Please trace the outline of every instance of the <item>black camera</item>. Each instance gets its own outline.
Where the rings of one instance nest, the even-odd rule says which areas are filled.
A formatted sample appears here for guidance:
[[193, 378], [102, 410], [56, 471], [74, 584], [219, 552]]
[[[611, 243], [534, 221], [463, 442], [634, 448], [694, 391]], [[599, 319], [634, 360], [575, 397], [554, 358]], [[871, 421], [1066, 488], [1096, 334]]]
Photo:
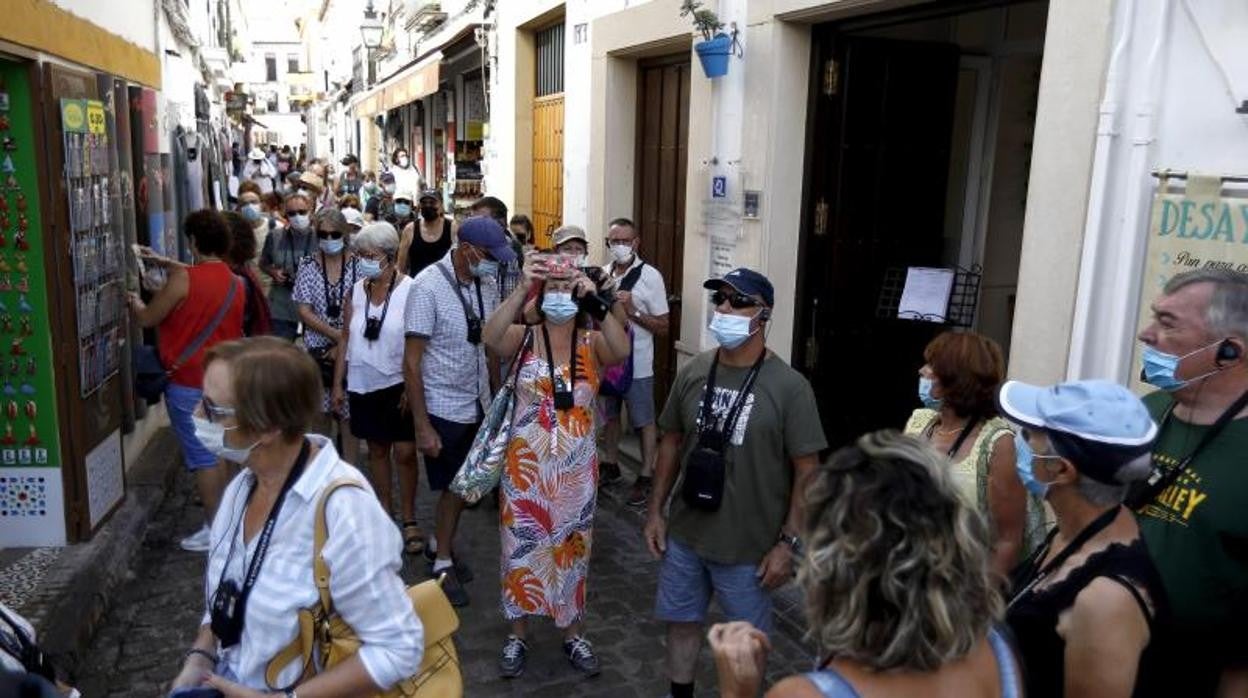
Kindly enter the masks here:
[[710, 512], [718, 511], [722, 503], [726, 474], [725, 456], [722, 451], [701, 442], [687, 457], [681, 495], [687, 506], [693, 509]]
[[481, 319], [476, 317], [468, 318], [467, 325], [468, 329], [467, 334], [467, 341], [473, 345], [479, 345], [482, 341], [482, 336], [483, 324]]
[[245, 609], [241, 597], [241, 592], [237, 584], [232, 580], [223, 580], [219, 585], [213, 597], [210, 615], [211, 622], [210, 626], [213, 633], [219, 640], [222, 646], [226, 648], [236, 645], [240, 642], [243, 629]]
[[382, 318], [366, 317], [366, 321], [363, 334], [365, 339], [369, 341], [376, 341], [380, 336], [382, 324]]
[[600, 322], [604, 321], [606, 316], [614, 302], [613, 296], [609, 293], [601, 291], [597, 293], [586, 293], [576, 299], [578, 310], [588, 314]]
[[575, 405], [574, 395], [570, 388], [558, 377], [555, 382], [554, 391], [554, 405], [557, 410], [567, 410], [572, 409]]
[[335, 319], [339, 317], [341, 312], [341, 304], [329, 304], [327, 307], [327, 317], [331, 319]]

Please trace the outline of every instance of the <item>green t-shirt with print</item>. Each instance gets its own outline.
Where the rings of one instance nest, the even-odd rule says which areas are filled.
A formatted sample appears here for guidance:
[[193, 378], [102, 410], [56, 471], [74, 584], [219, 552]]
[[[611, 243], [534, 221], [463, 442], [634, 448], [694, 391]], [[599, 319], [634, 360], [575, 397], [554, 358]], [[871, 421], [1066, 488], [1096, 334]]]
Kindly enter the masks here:
[[[1161, 656], [1175, 658], [1172, 673], [1186, 695], [1211, 695], [1223, 666], [1233, 658], [1243, 659], [1248, 642], [1243, 635], [1248, 619], [1248, 418], [1235, 419], [1195, 457], [1184, 474], [1137, 513], [1141, 531], [1164, 582], [1172, 615], [1169, 641]], [[1143, 399], [1161, 428], [1153, 453], [1155, 464], [1162, 469], [1173, 468], [1194, 449], [1211, 426], [1189, 424], [1168, 413], [1173, 398], [1160, 390]]]
[[[680, 493], [684, 475], [676, 481], [671, 510], [670, 535], [705, 559], [724, 564], [758, 564], [776, 542], [788, 512], [793, 482], [792, 458], [815, 454], [827, 446], [812, 388], [807, 379], [774, 354], [765, 359], [725, 448], [725, 484], [722, 505], [716, 513], [687, 508]], [[663, 432], [679, 432], [684, 435], [679, 462], [683, 465], [696, 445], [698, 420], [707, 379], [715, 351], [707, 351], [691, 359], [679, 371], [658, 423]], [[717, 367], [713, 408], [714, 419], [721, 424], [736, 399], [751, 367], [732, 367], [721, 364]]]

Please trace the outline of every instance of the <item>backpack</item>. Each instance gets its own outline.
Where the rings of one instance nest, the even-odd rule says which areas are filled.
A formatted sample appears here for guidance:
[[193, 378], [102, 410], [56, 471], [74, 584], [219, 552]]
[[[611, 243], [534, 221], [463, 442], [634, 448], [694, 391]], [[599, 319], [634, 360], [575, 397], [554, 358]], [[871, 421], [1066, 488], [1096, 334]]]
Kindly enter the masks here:
[[[630, 344], [630, 351], [627, 359], [619, 365], [607, 367], [603, 373], [599, 391], [601, 395], [613, 397], [624, 397], [630, 388], [633, 379], [634, 361], [632, 347], [635, 340], [631, 322], [626, 330]], [[619, 283], [618, 290], [623, 291], [631, 291], [638, 281], [645, 266], [644, 262], [625, 274]]]

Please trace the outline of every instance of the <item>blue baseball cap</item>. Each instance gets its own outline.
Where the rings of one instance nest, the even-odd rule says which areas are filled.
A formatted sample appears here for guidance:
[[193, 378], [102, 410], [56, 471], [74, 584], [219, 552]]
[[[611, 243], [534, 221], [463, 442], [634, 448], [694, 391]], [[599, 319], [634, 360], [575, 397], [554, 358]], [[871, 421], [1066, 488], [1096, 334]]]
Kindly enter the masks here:
[[491, 218], [484, 216], [476, 216], [467, 219], [460, 227], [458, 233], [459, 240], [484, 249], [492, 259], [504, 263], [514, 261], [516, 256], [507, 236], [498, 222]]
[[1126, 388], [1116, 383], [1103, 380], [1081, 380], [1044, 387], [1013, 381], [1006, 382], [998, 391], [998, 406], [1006, 419], [1029, 428], [1045, 432], [1057, 454], [1071, 461], [1081, 473], [1106, 484], [1124, 484], [1115, 477], [1120, 467], [1150, 452], [1159, 430], [1142, 401]]
[[706, 290], [718, 290], [721, 286], [726, 284], [742, 294], [760, 297], [767, 307], [774, 307], [774, 289], [772, 283], [763, 275], [753, 270], [741, 266], [729, 272], [722, 277], [709, 279], [702, 284]]

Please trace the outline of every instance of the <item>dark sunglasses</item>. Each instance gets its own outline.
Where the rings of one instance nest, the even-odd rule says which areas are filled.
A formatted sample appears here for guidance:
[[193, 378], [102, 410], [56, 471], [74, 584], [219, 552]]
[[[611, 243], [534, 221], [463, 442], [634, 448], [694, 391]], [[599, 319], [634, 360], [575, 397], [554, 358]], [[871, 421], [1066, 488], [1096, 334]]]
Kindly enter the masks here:
[[722, 305], [726, 300], [733, 309], [742, 309], [755, 307], [759, 304], [754, 298], [736, 291], [729, 292], [722, 290], [716, 290], [711, 295], [711, 301], [714, 306]]
[[335, 230], [330, 231], [322, 230], [317, 230], [317, 237], [320, 239], [339, 239], [343, 237], [343, 232]]
[[286, 213], [287, 216], [305, 215], [309, 212], [305, 209], [303, 210], [287, 210]]

